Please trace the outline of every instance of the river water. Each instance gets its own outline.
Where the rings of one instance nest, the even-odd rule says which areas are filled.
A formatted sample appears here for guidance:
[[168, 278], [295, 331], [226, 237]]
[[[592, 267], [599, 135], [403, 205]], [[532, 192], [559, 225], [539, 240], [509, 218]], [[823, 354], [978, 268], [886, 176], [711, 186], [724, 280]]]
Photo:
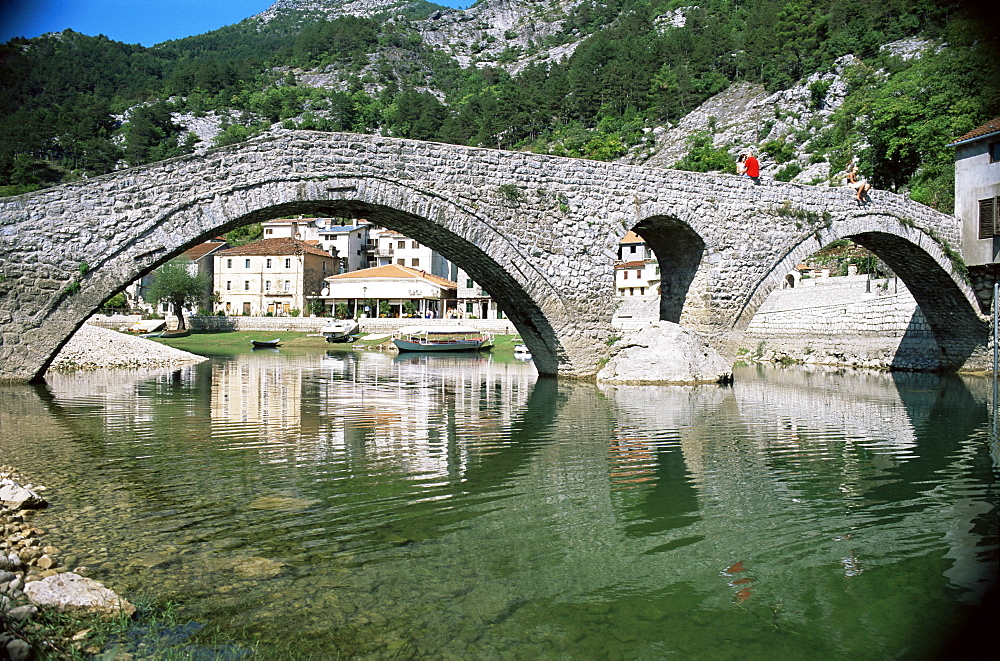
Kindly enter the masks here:
[[349, 350], [314, 353], [256, 352], [163, 372], [108, 371], [48, 374], [48, 385], [0, 387], [0, 458], [46, 486], [53, 506], [42, 516], [67, 566], [85, 565], [91, 575], [127, 597], [175, 605], [177, 645], [196, 645], [200, 626], [232, 644], [223, 653], [273, 658], [291, 650], [301, 658], [613, 659], [618, 658], [935, 658], [968, 639], [986, 592], [997, 580], [997, 445], [990, 421], [990, 383], [977, 379], [798, 368], [738, 367], [732, 387], [614, 387], [538, 378], [531, 364], [498, 356], [393, 356]]

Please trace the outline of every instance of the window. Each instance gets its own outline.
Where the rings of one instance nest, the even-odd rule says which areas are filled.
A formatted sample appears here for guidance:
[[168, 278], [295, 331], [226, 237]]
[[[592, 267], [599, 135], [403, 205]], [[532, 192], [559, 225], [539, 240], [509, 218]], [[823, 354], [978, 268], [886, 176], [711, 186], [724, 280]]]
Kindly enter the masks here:
[[988, 149], [990, 158], [990, 163], [1000, 162], [1000, 142], [989, 143]]
[[249, 269], [250, 267], [250, 259], [248, 258], [246, 259], [245, 260], [245, 268]]
[[466, 313], [471, 314], [473, 311], [473, 303], [467, 301], [466, 306]]
[[229, 291], [231, 290], [231, 281], [226, 281], [226, 290]]
[[415, 241], [412, 241], [411, 244], [412, 249], [416, 250], [417, 249], [419, 248], [419, 243]]
[[269, 257], [266, 261], [266, 268], [270, 269], [272, 265], [272, 261]]
[[401, 240], [397, 242], [397, 248], [400, 249], [405, 249], [405, 241], [404, 241]]
[[245, 291], [249, 291], [250, 289], [250, 281], [245, 281], [245, 285], [244, 289]]
[[466, 285], [467, 288], [471, 288], [475, 287], [473, 279], [469, 278], [467, 278]]
[[273, 234], [273, 229], [271, 228], [266, 228], [264, 232], [266, 235], [270, 235]]
[[291, 268], [291, 260], [290, 258], [286, 258], [285, 260], [285, 264], [284, 268], [287, 269]]
[[405, 265], [405, 259], [397, 259], [397, 265]]
[[1000, 236], [1000, 222], [998, 222], [998, 215], [1000, 215], [1000, 196], [996, 197], [979, 200], [979, 228], [978, 239], [984, 239]]
[[232, 267], [232, 259], [227, 259], [227, 268], [231, 269]]
[[322, 271], [324, 274], [327, 273], [328, 268], [327, 261], [328, 260], [322, 260]]
[[265, 281], [265, 291], [270, 291], [271, 287], [271, 281], [267, 280], [269, 281]]
[[636, 253], [637, 249], [637, 246], [633, 245], [631, 246], [630, 247], [630, 251], [632, 254]]
[[411, 261], [411, 266], [414, 267], [418, 267], [419, 265], [419, 259], [417, 258], [412, 258]]
[[623, 279], [628, 279], [629, 272], [626, 270], [624, 270], [623, 273]]
[[291, 281], [285, 279], [284, 283], [284, 287], [285, 291], [291, 291]]
[[638, 269], [637, 268], [635, 275], [636, 279], [641, 279], [642, 275], [642, 271]]

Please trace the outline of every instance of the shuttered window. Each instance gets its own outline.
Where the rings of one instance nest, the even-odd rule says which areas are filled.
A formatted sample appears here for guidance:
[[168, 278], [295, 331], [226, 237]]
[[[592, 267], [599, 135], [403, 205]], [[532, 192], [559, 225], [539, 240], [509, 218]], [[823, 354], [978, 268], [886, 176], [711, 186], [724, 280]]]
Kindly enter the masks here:
[[979, 239], [991, 238], [1000, 235], [998, 219], [998, 213], [1000, 213], [1000, 197], [996, 197], [979, 200]]

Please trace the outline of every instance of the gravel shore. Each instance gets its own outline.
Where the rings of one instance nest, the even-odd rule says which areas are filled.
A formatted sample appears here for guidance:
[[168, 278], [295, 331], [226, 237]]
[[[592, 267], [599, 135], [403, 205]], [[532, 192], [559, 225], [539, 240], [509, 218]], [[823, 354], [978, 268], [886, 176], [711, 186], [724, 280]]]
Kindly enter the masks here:
[[90, 369], [128, 367], [159, 367], [200, 362], [208, 359], [143, 338], [129, 335], [119, 332], [85, 324], [73, 336], [56, 357], [50, 367], [52, 369]]

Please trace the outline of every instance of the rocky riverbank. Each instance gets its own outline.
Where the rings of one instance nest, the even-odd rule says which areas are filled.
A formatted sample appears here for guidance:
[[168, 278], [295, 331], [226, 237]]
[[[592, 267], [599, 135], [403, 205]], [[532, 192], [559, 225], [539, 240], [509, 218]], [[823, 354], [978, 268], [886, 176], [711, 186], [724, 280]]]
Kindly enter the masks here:
[[133, 605], [99, 583], [76, 573], [87, 571], [81, 567], [72, 572], [59, 564], [60, 550], [45, 541], [45, 531], [40, 525], [41, 513], [48, 504], [42, 495], [46, 488], [29, 484], [11, 466], [0, 466], [0, 660], [26, 661], [41, 656], [59, 659], [63, 651], [73, 649], [96, 653], [101, 650], [86, 649], [86, 631], [78, 632], [60, 641], [58, 633], [46, 630], [43, 623], [47, 610], [90, 616], [115, 617], [121, 614], [130, 616], [136, 611]]
[[72, 337], [57, 355], [50, 367], [52, 369], [71, 369], [128, 368], [152, 368], [200, 362], [208, 359], [146, 339], [91, 325], [86, 323]]

